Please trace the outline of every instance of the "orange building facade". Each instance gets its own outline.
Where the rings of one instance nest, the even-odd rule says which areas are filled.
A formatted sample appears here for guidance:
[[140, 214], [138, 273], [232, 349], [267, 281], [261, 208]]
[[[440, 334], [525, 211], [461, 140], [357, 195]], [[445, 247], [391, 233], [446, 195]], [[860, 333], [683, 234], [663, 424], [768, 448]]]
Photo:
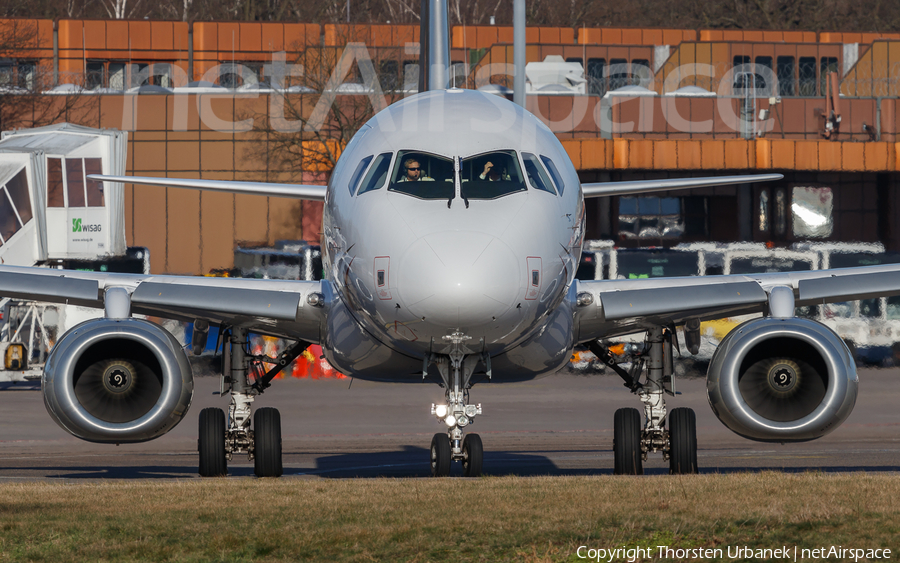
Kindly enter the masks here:
[[[647, 200], [602, 198], [588, 202], [588, 237], [614, 239], [621, 245], [666, 245], [703, 240], [747, 240], [788, 245], [809, 235], [791, 225], [792, 198], [801, 193], [820, 193], [833, 227], [823, 240], [882, 242], [890, 250], [900, 250], [898, 201], [900, 72], [900, 34], [867, 34], [748, 31], [537, 27], [527, 30], [527, 61], [536, 63], [554, 55], [583, 65], [587, 82], [583, 95], [528, 95], [528, 107], [556, 132], [585, 181], [777, 171], [786, 179], [765, 187], [730, 187], [665, 194]], [[81, 89], [63, 118], [76, 124], [129, 130], [128, 173], [135, 175], [294, 182], [325, 181], [320, 166], [282, 166], [265, 157], [274, 135], [261, 126], [271, 117], [273, 94], [264, 92], [125, 94], [116, 91], [149, 84], [171, 89], [198, 82], [239, 86], [249, 79], [228, 77], [239, 64], [261, 83], [269, 79], [273, 54], [283, 52], [286, 61], [309, 61], [310, 51], [342, 53], [348, 43], [365, 43], [382, 84], [405, 85], [417, 60], [418, 27], [385, 25], [354, 26], [278, 23], [62, 20], [15, 20], [35, 28], [34, 40], [0, 61], [1, 75], [25, 85], [34, 68], [52, 77], [53, 84], [75, 84]], [[270, 198], [203, 193], [171, 188], [126, 186], [126, 232], [128, 245], [149, 247], [153, 272], [200, 274], [232, 266], [236, 245], [270, 245], [281, 239], [318, 240], [322, 210], [315, 204]], [[489, 26], [453, 27], [451, 56], [456, 84], [468, 88], [511, 83], [507, 64], [512, 62], [512, 28]], [[644, 205], [658, 209], [642, 218], [649, 224], [678, 206], [685, 226], [677, 237], [659, 232], [629, 231], [633, 213]], [[767, 71], [775, 78], [750, 100], [733, 70], [740, 68], [750, 77]], [[287, 94], [306, 116], [319, 100], [315, 94]], [[638, 96], [615, 93], [623, 85], [646, 89]], [[673, 95], [687, 85], [707, 91]], [[781, 228], [776, 220], [761, 221], [759, 217], [788, 217]], [[357, 69], [346, 81], [359, 79]]]

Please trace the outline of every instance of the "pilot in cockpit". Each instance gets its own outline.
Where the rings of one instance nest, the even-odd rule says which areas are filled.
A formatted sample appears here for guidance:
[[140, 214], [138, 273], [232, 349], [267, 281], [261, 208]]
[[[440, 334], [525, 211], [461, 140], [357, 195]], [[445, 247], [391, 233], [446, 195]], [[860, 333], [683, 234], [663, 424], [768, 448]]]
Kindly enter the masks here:
[[400, 182], [433, 181], [435, 180], [425, 175], [420, 163], [415, 157], [409, 157], [403, 163], [403, 168], [405, 171], [405, 175], [396, 181]]
[[492, 181], [510, 180], [510, 177], [505, 167], [495, 165], [493, 162], [489, 161], [484, 164], [483, 172], [479, 175], [479, 179], [483, 180]]

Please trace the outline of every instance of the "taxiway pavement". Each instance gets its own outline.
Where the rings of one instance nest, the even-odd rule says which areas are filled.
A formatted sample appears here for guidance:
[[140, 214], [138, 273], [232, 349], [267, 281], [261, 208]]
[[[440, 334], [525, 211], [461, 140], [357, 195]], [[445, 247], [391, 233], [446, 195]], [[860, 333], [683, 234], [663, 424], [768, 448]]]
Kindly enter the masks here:
[[[278, 407], [282, 413], [285, 475], [305, 478], [390, 477], [416, 477], [429, 475], [428, 450], [433, 433], [444, 431], [444, 425], [428, 413], [432, 402], [442, 402], [443, 392], [435, 384], [407, 385], [344, 380], [285, 380], [276, 380], [254, 405]], [[528, 383], [497, 385], [486, 383], [473, 387], [470, 401], [482, 404], [484, 412], [467, 431], [481, 434], [485, 447], [484, 472], [491, 475], [570, 475], [611, 473], [613, 468], [612, 437], [613, 412], [619, 407], [642, 407], [615, 375], [585, 376], [564, 372]], [[37, 386], [0, 385], [0, 482], [23, 480], [146, 479], [197, 478], [197, 428], [200, 409], [212, 406], [226, 408], [228, 399], [218, 396], [219, 377], [196, 378], [194, 401], [186, 418], [170, 433], [146, 444], [108, 445], [88, 443], [70, 436], [50, 419]], [[681, 395], [668, 399], [668, 407], [689, 406], [696, 410], [701, 472], [761, 471], [899, 471], [900, 463], [900, 369], [860, 369], [860, 393], [854, 412], [840, 428], [820, 440], [798, 444], [756, 443], [733, 434], [717, 420], [707, 403], [704, 378], [681, 378], [676, 383]], [[252, 477], [254, 465], [245, 458], [237, 458], [228, 465], [232, 477]], [[669, 465], [653, 454], [644, 467], [647, 474], [665, 474]], [[451, 474], [461, 475], [459, 464], [455, 463]]]

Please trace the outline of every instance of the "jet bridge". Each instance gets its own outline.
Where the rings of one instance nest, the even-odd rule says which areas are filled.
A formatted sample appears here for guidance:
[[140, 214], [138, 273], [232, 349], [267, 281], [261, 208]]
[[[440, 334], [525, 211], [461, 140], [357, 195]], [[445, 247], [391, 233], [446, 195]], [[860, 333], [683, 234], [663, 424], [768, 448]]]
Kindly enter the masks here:
[[[89, 174], [124, 175], [127, 146], [127, 132], [95, 129], [64, 123], [46, 127], [3, 132], [0, 136], [0, 265], [90, 268], [98, 262], [147, 261], [146, 250], [138, 257], [134, 249], [126, 249], [124, 222], [124, 188], [122, 184], [103, 184], [86, 179]], [[84, 319], [84, 313], [71, 306], [51, 305], [5, 299], [0, 296], [0, 382], [39, 379], [43, 361], [56, 338], [77, 321]]]

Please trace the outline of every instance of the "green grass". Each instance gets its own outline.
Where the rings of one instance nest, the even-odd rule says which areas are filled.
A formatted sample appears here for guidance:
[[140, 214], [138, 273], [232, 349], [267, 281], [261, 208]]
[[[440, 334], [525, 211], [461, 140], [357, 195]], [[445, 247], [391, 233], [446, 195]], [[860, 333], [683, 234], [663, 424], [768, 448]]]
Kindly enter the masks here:
[[605, 548], [667, 545], [681, 548], [747, 546], [761, 548], [834, 546], [893, 549], [892, 560], [900, 547], [900, 478], [882, 474], [788, 474], [770, 472], [755, 474], [711, 475], [674, 477], [577, 477], [452, 479], [278, 480], [221, 479], [166, 482], [21, 483], [0, 485], [0, 561], [82, 562], [87, 561], [416, 561], [518, 561], [585, 561], [575, 556], [578, 546]]

